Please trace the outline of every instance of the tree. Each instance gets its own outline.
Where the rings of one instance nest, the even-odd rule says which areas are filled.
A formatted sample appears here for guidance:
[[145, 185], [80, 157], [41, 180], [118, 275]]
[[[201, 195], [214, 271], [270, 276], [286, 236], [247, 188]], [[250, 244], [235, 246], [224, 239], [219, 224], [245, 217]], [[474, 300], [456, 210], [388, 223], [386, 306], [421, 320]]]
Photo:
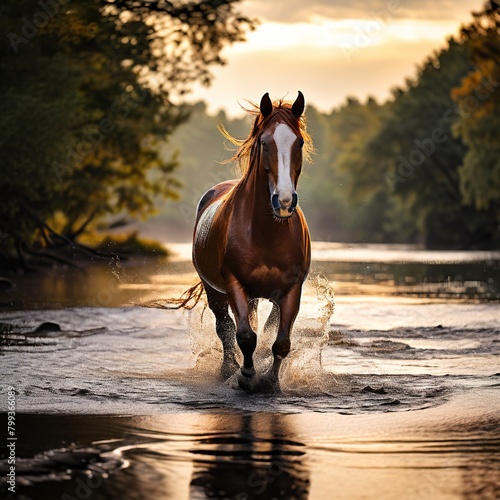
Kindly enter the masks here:
[[[371, 101], [363, 105], [351, 99], [345, 107], [332, 115], [330, 143], [337, 151], [332, 158], [332, 168], [344, 172], [347, 195], [371, 241], [421, 241], [431, 247], [483, 247], [495, 244], [497, 223], [492, 215], [492, 209], [464, 203], [464, 181], [467, 167], [470, 175], [478, 175], [471, 184], [484, 195], [490, 192], [490, 203], [498, 199], [498, 124], [498, 108], [486, 118], [476, 138], [481, 144], [475, 153], [467, 152], [472, 139], [454, 135], [451, 130], [458, 119], [464, 128], [463, 107], [457, 105], [452, 98], [452, 91], [464, 81], [464, 87], [453, 94], [458, 101], [460, 96], [467, 100], [473, 79], [477, 77], [474, 54], [474, 41], [479, 37], [477, 29], [461, 41], [450, 38], [446, 48], [435, 53], [419, 66], [415, 78], [407, 80], [405, 87], [393, 90], [393, 99], [381, 106]], [[483, 19], [481, 27], [490, 37], [480, 36], [491, 52], [481, 51], [485, 67], [496, 72], [499, 66], [493, 62], [491, 51], [498, 55], [498, 29], [494, 30], [492, 20], [487, 29]], [[477, 114], [483, 116], [485, 107], [491, 110], [497, 95], [484, 101]], [[473, 168], [467, 163], [461, 168], [464, 158], [471, 160], [472, 153], [480, 165]], [[472, 113], [468, 113], [470, 127], [478, 125]], [[489, 191], [480, 186], [489, 181]]]
[[408, 80], [406, 89], [396, 90], [391, 115], [384, 123], [378, 135], [369, 145], [367, 153], [383, 170], [388, 192], [402, 202], [399, 206], [407, 218], [412, 217], [416, 228], [428, 246], [459, 245], [473, 238], [462, 209], [458, 183], [457, 169], [465, 150], [461, 141], [452, 138], [450, 127], [454, 106], [449, 93], [471, 68], [466, 52], [467, 48], [450, 39], [447, 48], [429, 58], [419, 69], [415, 80]]
[[461, 86], [453, 90], [452, 96], [459, 106], [460, 113], [454, 126], [454, 132], [468, 148], [459, 171], [461, 192], [466, 203], [474, 206], [479, 210], [490, 210], [496, 213], [496, 219], [500, 224], [500, 119], [500, 10], [499, 3], [495, 1], [488, 1], [483, 11], [474, 14], [474, 21], [462, 30], [462, 39], [471, 46], [471, 58], [474, 68], [463, 80]]
[[341, 188], [337, 196], [342, 197], [346, 208], [344, 215], [353, 241], [374, 242], [391, 241], [396, 234], [401, 238], [404, 225], [401, 216], [397, 219], [398, 227], [392, 227], [390, 223], [394, 209], [394, 201], [387, 193], [387, 189], [381, 164], [377, 164], [367, 151], [370, 144], [377, 136], [383, 123], [390, 117], [391, 103], [379, 105], [372, 97], [364, 104], [350, 97], [345, 105], [332, 114], [330, 124], [330, 140], [332, 152], [329, 159], [331, 172], [339, 178]]
[[405, 88], [395, 89], [393, 101], [389, 103], [380, 118], [380, 125], [375, 133], [359, 142], [358, 154], [349, 156], [347, 166], [353, 172], [357, 167], [361, 180], [354, 184], [354, 196], [365, 197], [371, 192], [374, 200], [387, 199], [382, 220], [387, 229], [403, 235], [413, 239], [418, 233], [428, 246], [439, 247], [470, 247], [488, 245], [493, 233], [489, 215], [464, 205], [461, 194], [458, 169], [467, 149], [460, 139], [453, 136], [451, 128], [459, 110], [449, 94], [473, 68], [469, 56], [470, 46], [449, 38], [447, 48], [431, 56], [419, 68], [415, 79], [407, 81]]
[[57, 243], [72, 241], [91, 224], [106, 216], [124, 211], [142, 217], [154, 211], [154, 201], [159, 197], [176, 197], [177, 179], [171, 174], [176, 166], [175, 159], [160, 159], [156, 145], [159, 139], [167, 137], [188, 117], [185, 107], [171, 103], [185, 94], [194, 81], [210, 82], [209, 65], [223, 63], [219, 53], [226, 44], [241, 40], [254, 23], [235, 12], [237, 0], [188, 1], [184, 2], [117, 0], [67, 1], [63, 5], [55, 0], [8, 0], [0, 6], [3, 37], [0, 46], [0, 98], [3, 106], [0, 115], [0, 152], [4, 174], [0, 181], [0, 220], [4, 250], [15, 246], [20, 257], [25, 253], [45, 253]]

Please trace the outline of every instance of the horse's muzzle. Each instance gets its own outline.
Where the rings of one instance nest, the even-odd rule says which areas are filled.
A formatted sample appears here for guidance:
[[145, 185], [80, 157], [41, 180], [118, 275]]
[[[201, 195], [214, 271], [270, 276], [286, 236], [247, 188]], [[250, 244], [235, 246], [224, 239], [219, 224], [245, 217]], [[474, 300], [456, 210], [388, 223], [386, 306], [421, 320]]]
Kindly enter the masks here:
[[283, 218], [287, 218], [291, 216], [294, 212], [298, 204], [298, 196], [296, 192], [293, 192], [292, 196], [292, 200], [289, 206], [285, 206], [281, 203], [279, 199], [279, 195], [275, 193], [271, 197], [271, 203], [273, 208], [274, 214], [278, 217]]

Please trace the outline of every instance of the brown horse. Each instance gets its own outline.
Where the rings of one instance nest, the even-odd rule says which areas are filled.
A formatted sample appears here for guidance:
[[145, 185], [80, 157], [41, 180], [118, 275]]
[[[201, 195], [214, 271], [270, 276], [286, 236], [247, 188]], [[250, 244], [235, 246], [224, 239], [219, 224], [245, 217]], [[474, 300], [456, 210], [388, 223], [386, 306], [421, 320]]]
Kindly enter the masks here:
[[[193, 245], [193, 262], [206, 292], [209, 306], [216, 318], [216, 330], [223, 347], [223, 362], [220, 373], [225, 379], [239, 368], [235, 355], [235, 336], [244, 360], [237, 379], [240, 387], [248, 391], [266, 390], [279, 391], [279, 370], [282, 361], [290, 351], [290, 333], [299, 310], [302, 285], [310, 268], [310, 237], [304, 216], [298, 205], [297, 184], [301, 170], [303, 157], [312, 147], [302, 116], [305, 102], [300, 91], [293, 105], [280, 101], [273, 104], [267, 93], [263, 96], [249, 137], [242, 142], [234, 158], [239, 161], [243, 171], [242, 178], [220, 183], [208, 190], [198, 203]], [[268, 372], [260, 378], [256, 374], [252, 358], [258, 338], [254, 330], [257, 302], [259, 298], [269, 299], [274, 305], [269, 319], [279, 323], [277, 337], [272, 347], [274, 362]], [[229, 305], [236, 321], [236, 327], [229, 314]]]

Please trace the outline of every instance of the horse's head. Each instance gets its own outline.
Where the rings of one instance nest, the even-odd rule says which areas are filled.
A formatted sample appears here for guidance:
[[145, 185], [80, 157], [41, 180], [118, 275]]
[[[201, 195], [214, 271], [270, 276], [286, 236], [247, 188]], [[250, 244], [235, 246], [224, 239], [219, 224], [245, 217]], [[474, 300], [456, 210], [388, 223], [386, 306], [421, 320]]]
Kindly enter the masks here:
[[[304, 139], [302, 135], [299, 120], [304, 110], [304, 95], [299, 91], [299, 95], [291, 107], [274, 108], [267, 92], [260, 101], [260, 112], [263, 118], [264, 127], [259, 137], [260, 156], [261, 160], [259, 167], [264, 169], [268, 179], [271, 203], [275, 216], [282, 218], [287, 218], [291, 216], [297, 207], [298, 197], [296, 190], [298, 180], [302, 166], [302, 148], [304, 144]], [[269, 117], [268, 125], [265, 121]]]

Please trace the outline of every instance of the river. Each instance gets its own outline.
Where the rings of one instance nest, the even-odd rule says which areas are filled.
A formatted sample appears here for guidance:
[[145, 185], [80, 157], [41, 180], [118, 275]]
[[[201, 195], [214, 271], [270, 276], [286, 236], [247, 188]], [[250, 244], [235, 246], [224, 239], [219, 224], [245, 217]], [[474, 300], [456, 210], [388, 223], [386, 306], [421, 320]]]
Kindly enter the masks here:
[[[423, 499], [491, 499], [500, 497], [500, 252], [431, 252], [396, 246], [351, 246], [316, 242], [313, 253], [314, 262], [292, 338], [292, 351], [283, 364], [281, 395], [247, 394], [216, 377], [221, 354], [210, 311], [200, 305], [192, 311], [175, 311], [159, 308], [166, 297], [177, 296], [195, 280], [187, 245], [172, 245], [172, 258], [153, 262], [116, 262], [78, 270], [50, 271], [18, 277], [13, 288], [1, 292], [0, 345], [2, 396], [0, 410], [7, 411], [7, 387], [16, 389], [16, 498], [201, 498], [250, 499], [254, 498]], [[256, 366], [262, 371], [269, 364], [271, 339], [259, 333]], [[0, 490], [10, 496], [6, 479], [8, 451], [4, 446], [0, 452]], [[263, 324], [270, 304], [261, 303], [259, 321]]]

